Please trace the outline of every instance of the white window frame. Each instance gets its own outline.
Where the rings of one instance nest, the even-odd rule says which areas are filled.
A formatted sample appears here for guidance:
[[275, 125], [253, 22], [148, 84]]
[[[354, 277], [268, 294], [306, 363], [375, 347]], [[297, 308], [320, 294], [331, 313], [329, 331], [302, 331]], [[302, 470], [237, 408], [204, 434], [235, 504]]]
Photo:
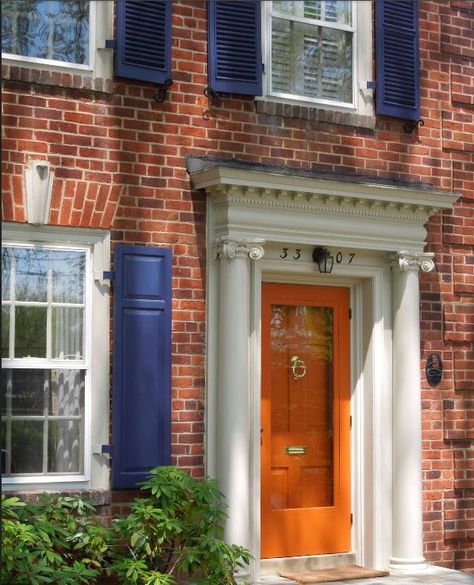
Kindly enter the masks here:
[[374, 115], [372, 90], [367, 89], [367, 81], [371, 81], [373, 76], [372, 69], [372, 0], [353, 0], [353, 17], [352, 26], [340, 24], [335, 26], [331, 23], [320, 22], [320, 25], [341, 30], [353, 31], [352, 60], [353, 84], [353, 98], [352, 103], [348, 103], [304, 96], [271, 92], [272, 19], [271, 10], [272, 2], [262, 2], [262, 48], [264, 68], [263, 83], [263, 97], [258, 99], [275, 102], [314, 107], [369, 116]]
[[2, 63], [14, 66], [24, 66], [35, 69], [48, 69], [54, 71], [90, 76], [108, 79], [112, 77], [113, 72], [112, 65], [112, 51], [105, 48], [105, 40], [113, 38], [113, 28], [114, 6], [113, 0], [90, 0], [89, 33], [89, 64], [70, 63], [56, 60], [2, 53]]
[[[109, 284], [103, 280], [103, 272], [110, 269], [110, 234], [104, 231], [76, 228], [42, 227], [5, 223], [2, 227], [2, 246], [26, 246], [36, 245], [57, 249], [86, 251], [85, 298], [86, 309], [84, 333], [84, 360], [81, 369], [86, 369], [84, 405], [84, 440], [83, 451], [84, 457], [82, 474], [23, 475], [2, 478], [2, 487], [4, 491], [11, 491], [45, 489], [106, 489], [109, 483], [109, 465], [108, 456], [101, 453], [101, 445], [109, 444]], [[64, 365], [70, 369], [79, 362], [72, 361], [48, 360], [29, 358], [17, 358], [13, 359], [2, 359], [2, 367], [16, 369], [28, 364], [28, 369], [60, 369]]]

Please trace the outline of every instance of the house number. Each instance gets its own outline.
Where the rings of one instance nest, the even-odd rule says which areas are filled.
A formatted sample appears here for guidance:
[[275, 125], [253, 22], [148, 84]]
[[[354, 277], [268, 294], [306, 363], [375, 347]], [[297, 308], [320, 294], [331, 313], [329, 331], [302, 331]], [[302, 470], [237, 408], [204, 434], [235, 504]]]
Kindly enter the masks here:
[[[291, 259], [297, 261], [301, 259], [301, 255], [302, 249], [298, 248], [291, 250], [290, 248], [284, 247], [280, 255], [280, 259]], [[356, 254], [354, 253], [350, 253], [345, 255], [341, 252], [337, 252], [334, 258], [336, 263], [339, 264], [344, 263], [345, 259], [347, 262], [347, 264], [351, 264], [353, 261]]]
[[[290, 258], [296, 261], [300, 259], [301, 257], [301, 253], [302, 249], [296, 249], [295, 248], [294, 253], [292, 251], [291, 253], [289, 248], [283, 248], [282, 250], [282, 254], [280, 254], [280, 258], [285, 259], [290, 257]], [[292, 253], [291, 257], [289, 254], [289, 251], [291, 255]]]

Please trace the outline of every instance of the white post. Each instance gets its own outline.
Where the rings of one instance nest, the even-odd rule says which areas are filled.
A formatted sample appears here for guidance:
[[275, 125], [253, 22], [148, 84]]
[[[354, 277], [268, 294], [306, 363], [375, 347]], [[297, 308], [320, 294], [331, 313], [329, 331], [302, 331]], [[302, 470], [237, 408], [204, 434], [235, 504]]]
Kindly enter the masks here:
[[249, 524], [250, 502], [250, 437], [249, 366], [250, 303], [250, 260], [257, 260], [263, 257], [262, 241], [220, 239], [217, 243], [217, 250], [220, 263], [219, 290], [219, 310], [217, 418], [217, 444], [216, 473], [219, 490], [225, 495], [228, 506], [228, 518], [225, 524], [225, 541], [247, 547], [250, 543]]
[[393, 271], [393, 306], [394, 310], [393, 329], [393, 523], [391, 569], [405, 572], [422, 570], [426, 567], [423, 555], [422, 524], [422, 443], [420, 362], [419, 270], [426, 272], [434, 269], [433, 254], [413, 253], [402, 251], [395, 256], [392, 265]]

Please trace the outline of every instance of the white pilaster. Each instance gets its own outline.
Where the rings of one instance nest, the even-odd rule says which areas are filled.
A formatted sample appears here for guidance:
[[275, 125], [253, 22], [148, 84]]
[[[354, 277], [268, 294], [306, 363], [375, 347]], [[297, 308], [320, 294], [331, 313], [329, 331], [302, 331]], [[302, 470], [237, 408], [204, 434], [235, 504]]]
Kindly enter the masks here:
[[393, 327], [393, 521], [391, 569], [399, 571], [423, 570], [426, 566], [423, 554], [422, 525], [422, 445], [420, 363], [419, 269], [425, 272], [434, 269], [433, 254], [415, 253], [403, 251], [393, 256], [393, 308], [394, 312]]
[[217, 436], [216, 471], [218, 486], [226, 498], [228, 506], [228, 518], [225, 524], [225, 540], [230, 543], [248, 547], [250, 543], [249, 524], [250, 498], [250, 456], [251, 450], [249, 380], [250, 285], [250, 261], [262, 258], [264, 253], [261, 241], [221, 239], [217, 243], [217, 252], [220, 263], [219, 288], [219, 331], [218, 340], [219, 346], [217, 408]]

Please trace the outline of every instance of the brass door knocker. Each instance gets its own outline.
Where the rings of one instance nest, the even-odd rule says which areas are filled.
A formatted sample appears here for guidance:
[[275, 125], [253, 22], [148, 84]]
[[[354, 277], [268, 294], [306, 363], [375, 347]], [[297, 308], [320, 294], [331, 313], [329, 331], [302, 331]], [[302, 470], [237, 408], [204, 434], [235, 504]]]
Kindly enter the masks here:
[[290, 362], [293, 375], [295, 381], [304, 377], [306, 373], [306, 367], [303, 360], [297, 356], [293, 356]]

